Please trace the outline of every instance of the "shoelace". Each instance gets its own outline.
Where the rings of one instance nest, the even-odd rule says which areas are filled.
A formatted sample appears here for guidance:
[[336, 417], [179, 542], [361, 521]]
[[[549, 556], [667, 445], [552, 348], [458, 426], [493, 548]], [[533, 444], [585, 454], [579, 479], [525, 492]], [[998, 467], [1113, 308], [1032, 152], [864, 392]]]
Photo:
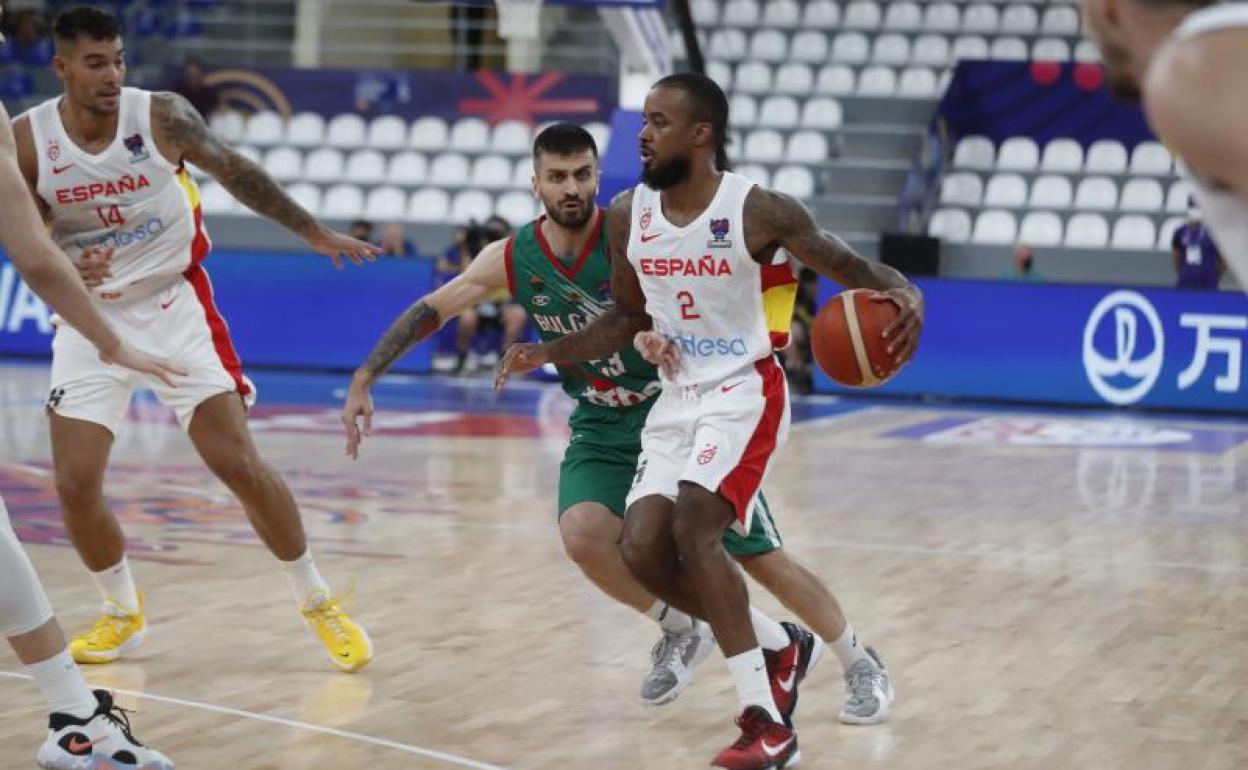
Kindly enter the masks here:
[[87, 634], [85, 635], [88, 640], [96, 644], [102, 644], [106, 633], [110, 632], [115, 635], [119, 636], [126, 621], [125, 619], [109, 615], [104, 615], [99, 618]]
[[349, 636], [342, 622], [343, 610], [339, 607], [337, 599], [330, 597], [325, 602], [310, 611], [319, 616], [324, 626], [328, 628], [338, 643], [343, 644], [349, 641]]
[[873, 666], [860, 665], [857, 671], [852, 672], [849, 683], [849, 690], [855, 699], [865, 699], [873, 696], [878, 672]]
[[143, 746], [138, 740], [134, 738], [131, 731], [130, 714], [135, 713], [133, 710], [126, 709], [118, 705], [113, 701], [110, 708], [103, 715], [105, 719], [120, 729], [124, 736], [133, 744], [137, 746]]
[[738, 739], [731, 747], [736, 750], [745, 750], [764, 732], [767, 726], [762, 720], [756, 718], [752, 715], [738, 717], [736, 723], [742, 731], [742, 735]]
[[685, 633], [677, 632], [664, 632], [664, 639], [658, 644], [666, 646], [665, 653], [656, 663], [655, 668], [665, 671], [673, 671], [677, 660], [684, 661], [684, 654], [692, 643], [694, 638], [694, 631]]

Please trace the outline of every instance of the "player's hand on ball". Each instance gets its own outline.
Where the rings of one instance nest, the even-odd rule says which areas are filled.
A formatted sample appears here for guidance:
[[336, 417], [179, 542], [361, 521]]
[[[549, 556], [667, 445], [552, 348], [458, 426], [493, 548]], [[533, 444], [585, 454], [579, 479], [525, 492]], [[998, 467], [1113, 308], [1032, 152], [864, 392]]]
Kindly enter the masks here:
[[111, 270], [113, 248], [104, 248], [98, 245], [88, 247], [82, 251], [76, 266], [81, 277], [88, 288], [96, 288], [103, 284], [106, 279], [112, 277]]
[[343, 405], [341, 418], [347, 437], [345, 455], [354, 459], [358, 459], [359, 447], [363, 436], [371, 436], [374, 407], [369, 388], [353, 380]]
[[153, 376], [172, 387], [178, 386], [173, 377], [187, 375], [187, 371], [164, 358], [145, 353], [123, 343], [117, 349], [110, 353], [100, 353], [100, 359], [106, 363], [121, 366], [137, 372]]
[[924, 320], [924, 299], [917, 287], [912, 285], [877, 293], [872, 300], [880, 302], [894, 302], [901, 311], [883, 333], [885, 339], [889, 341], [887, 351], [898, 365], [907, 361], [914, 353], [917, 348]]
[[658, 367], [663, 374], [670, 379], [674, 377], [680, 366], [680, 351], [677, 345], [660, 332], [650, 330], [637, 333], [634, 338], [634, 346], [643, 358], [648, 362]]
[[308, 244], [319, 253], [329, 256], [336, 268], [341, 269], [343, 255], [356, 265], [362, 264], [364, 260], [375, 261], [376, 257], [381, 251], [380, 247], [334, 231], [328, 228], [321, 227], [312, 236], [307, 239]]
[[514, 374], [525, 374], [539, 368], [549, 361], [544, 345], [534, 343], [517, 343], [509, 347], [499, 364], [494, 383], [495, 389], [502, 389], [509, 375]]

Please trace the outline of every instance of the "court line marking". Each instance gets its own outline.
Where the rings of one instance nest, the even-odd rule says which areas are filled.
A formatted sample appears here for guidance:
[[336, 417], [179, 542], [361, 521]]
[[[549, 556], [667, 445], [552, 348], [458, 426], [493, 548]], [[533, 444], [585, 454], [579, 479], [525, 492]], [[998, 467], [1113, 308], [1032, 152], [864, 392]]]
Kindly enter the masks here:
[[[338, 729], [212, 704], [159, 695], [152, 693], [132, 691], [118, 688], [107, 688], [119, 693], [138, 698], [228, 715], [341, 738], [443, 762], [453, 765], [481, 770], [509, 770], [507, 768], [478, 761], [452, 754], [396, 741]], [[15, 672], [0, 671], [0, 676], [15, 679], [31, 680], [31, 676]]]

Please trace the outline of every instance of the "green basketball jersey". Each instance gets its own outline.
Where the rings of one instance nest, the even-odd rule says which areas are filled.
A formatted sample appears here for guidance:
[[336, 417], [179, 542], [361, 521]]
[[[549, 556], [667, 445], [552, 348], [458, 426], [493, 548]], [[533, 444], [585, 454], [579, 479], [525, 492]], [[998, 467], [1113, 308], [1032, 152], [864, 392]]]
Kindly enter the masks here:
[[[607, 237], [604, 225], [605, 215], [599, 210], [591, 237], [581, 253], [571, 263], [554, 254], [541, 231], [539, 219], [523, 227], [506, 243], [505, 256], [508, 281], [514, 299], [525, 309], [543, 341], [552, 341], [584, 327], [614, 304], [610, 283], [610, 268], [607, 257]], [[558, 367], [563, 390], [583, 404], [610, 407], [628, 407], [647, 401], [660, 391], [656, 370], [631, 345], [607, 358]]]

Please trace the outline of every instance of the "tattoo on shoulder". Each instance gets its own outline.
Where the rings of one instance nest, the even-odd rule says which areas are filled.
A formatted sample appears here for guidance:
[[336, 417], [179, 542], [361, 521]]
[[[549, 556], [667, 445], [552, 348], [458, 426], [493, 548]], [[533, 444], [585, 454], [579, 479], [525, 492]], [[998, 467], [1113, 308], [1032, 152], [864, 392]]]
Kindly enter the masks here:
[[211, 137], [206, 122], [194, 107], [181, 95], [170, 92], [153, 93], [154, 116], [161, 135], [182, 152], [186, 152], [200, 145]]

